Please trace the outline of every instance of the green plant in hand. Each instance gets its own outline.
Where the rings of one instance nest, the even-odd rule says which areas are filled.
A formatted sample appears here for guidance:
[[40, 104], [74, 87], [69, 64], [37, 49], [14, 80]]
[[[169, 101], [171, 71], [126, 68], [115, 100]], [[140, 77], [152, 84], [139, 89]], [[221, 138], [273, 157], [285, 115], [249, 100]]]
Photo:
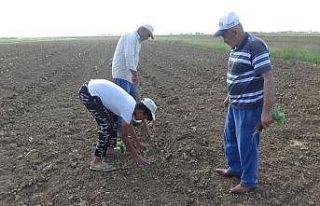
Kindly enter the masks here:
[[272, 111], [272, 116], [274, 121], [280, 125], [283, 125], [287, 123], [287, 119], [284, 113], [279, 110], [275, 108]]
[[[283, 125], [287, 123], [287, 119], [284, 113], [276, 108], [275, 107], [272, 111], [272, 115], [273, 121], [277, 123], [279, 125]], [[260, 121], [256, 126], [256, 130], [257, 132], [261, 132], [263, 129], [263, 127]]]

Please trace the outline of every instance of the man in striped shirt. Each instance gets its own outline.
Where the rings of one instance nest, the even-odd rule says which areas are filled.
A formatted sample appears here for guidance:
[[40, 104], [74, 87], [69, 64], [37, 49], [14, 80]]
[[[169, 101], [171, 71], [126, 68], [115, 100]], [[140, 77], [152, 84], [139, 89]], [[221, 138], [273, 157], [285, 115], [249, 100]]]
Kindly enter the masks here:
[[272, 122], [272, 109], [274, 102], [274, 85], [269, 51], [267, 46], [264, 41], [244, 31], [237, 15], [233, 12], [221, 18], [219, 22], [219, 29], [215, 34], [216, 37], [222, 37], [225, 43], [231, 47], [228, 63], [227, 81], [228, 87], [228, 95], [223, 104], [228, 108], [224, 131], [224, 140], [225, 152], [228, 168], [226, 169], [216, 169], [216, 172], [223, 177], [239, 177], [241, 180], [239, 184], [230, 190], [231, 193], [245, 193], [257, 187], [258, 181], [259, 151], [260, 132], [255, 132], [257, 123], [261, 122], [263, 128], [269, 127]]

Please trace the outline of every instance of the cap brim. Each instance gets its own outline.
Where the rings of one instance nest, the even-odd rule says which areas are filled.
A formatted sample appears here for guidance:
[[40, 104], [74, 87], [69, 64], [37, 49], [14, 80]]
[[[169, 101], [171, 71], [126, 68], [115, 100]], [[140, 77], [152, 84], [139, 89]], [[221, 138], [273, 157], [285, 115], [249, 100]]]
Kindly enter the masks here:
[[224, 35], [227, 30], [218, 30], [214, 35], [214, 37], [219, 37]]
[[156, 114], [152, 113], [151, 112], [153, 121], [155, 121], [155, 115]]

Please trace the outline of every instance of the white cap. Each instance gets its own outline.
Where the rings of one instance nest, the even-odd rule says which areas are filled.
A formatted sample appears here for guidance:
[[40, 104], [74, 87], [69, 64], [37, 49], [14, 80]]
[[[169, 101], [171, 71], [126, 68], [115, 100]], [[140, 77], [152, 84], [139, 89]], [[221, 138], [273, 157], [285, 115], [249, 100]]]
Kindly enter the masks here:
[[153, 34], [154, 29], [153, 28], [152, 26], [148, 24], [145, 24], [141, 26], [145, 28]]
[[157, 107], [153, 100], [152, 100], [149, 98], [145, 98], [140, 102], [142, 103], [149, 109], [152, 115], [152, 119], [155, 120], [155, 113], [157, 109]]
[[234, 12], [231, 12], [226, 15], [220, 18], [219, 23], [219, 28], [217, 32], [213, 35], [216, 37], [222, 36], [227, 30], [236, 26], [240, 23], [238, 15]]
[[154, 39], [153, 32], [154, 30], [152, 26], [148, 24], [145, 24], [141, 26], [148, 30], [151, 34], [150, 36], [153, 40]]

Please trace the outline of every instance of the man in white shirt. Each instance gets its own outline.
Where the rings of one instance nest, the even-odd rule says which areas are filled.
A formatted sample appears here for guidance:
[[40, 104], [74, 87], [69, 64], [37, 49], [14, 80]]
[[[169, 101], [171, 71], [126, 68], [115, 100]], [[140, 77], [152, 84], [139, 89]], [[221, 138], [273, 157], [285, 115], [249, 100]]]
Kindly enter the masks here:
[[[135, 31], [131, 33], [127, 33], [121, 36], [119, 40], [113, 57], [112, 66], [112, 74], [113, 82], [118, 85], [130, 94], [135, 100], [139, 100], [137, 88], [139, 81], [138, 71], [139, 55], [141, 48], [141, 43], [146, 40], [153, 37], [153, 27], [147, 24], [141, 26]], [[116, 143], [116, 138], [111, 140], [112, 143], [106, 152], [109, 154], [111, 154]], [[118, 127], [118, 136], [122, 136], [121, 127]], [[118, 118], [117, 125], [121, 125], [121, 117]]]
[[134, 120], [155, 120], [155, 114], [157, 107], [152, 99], [145, 98], [140, 102], [136, 102], [136, 100], [124, 90], [120, 87], [112, 82], [104, 79], [94, 79], [85, 83], [80, 87], [79, 94], [80, 99], [85, 106], [95, 119], [99, 129], [99, 139], [96, 146], [94, 158], [90, 165], [90, 170], [105, 171], [110, 171], [114, 170], [113, 166], [102, 161], [102, 156], [108, 145], [110, 139], [115, 137], [117, 132], [115, 125], [119, 115], [123, 120], [122, 126], [123, 138], [126, 147], [134, 160], [143, 165], [150, 164], [150, 161], [139, 154], [139, 149], [143, 149], [145, 147], [139, 140], [134, 128], [130, 123]]
[[137, 69], [139, 61], [139, 55], [141, 48], [141, 43], [146, 40], [150, 38], [154, 39], [153, 34], [153, 27], [147, 24], [138, 27], [137, 31], [131, 33], [127, 33], [121, 36], [119, 40], [113, 57], [112, 66], [112, 77], [114, 82], [125, 90], [137, 100], [138, 99], [137, 88], [139, 82], [139, 78]]

